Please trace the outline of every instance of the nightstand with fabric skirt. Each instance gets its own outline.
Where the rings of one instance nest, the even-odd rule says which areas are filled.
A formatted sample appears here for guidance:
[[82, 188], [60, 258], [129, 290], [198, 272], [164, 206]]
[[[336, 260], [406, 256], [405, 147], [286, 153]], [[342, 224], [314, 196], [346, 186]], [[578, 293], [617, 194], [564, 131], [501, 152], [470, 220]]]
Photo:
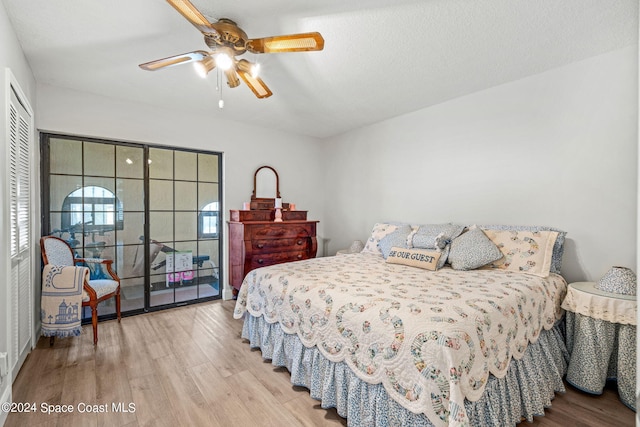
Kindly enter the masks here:
[[606, 292], [596, 288], [596, 282], [576, 282], [569, 285], [567, 295], [561, 307], [566, 311], [566, 343], [571, 356], [566, 377], [568, 383], [585, 392], [598, 395], [602, 393], [607, 379], [616, 379], [619, 395], [622, 402], [631, 409], [636, 410], [635, 394], [636, 380], [636, 337], [637, 311], [636, 296]]

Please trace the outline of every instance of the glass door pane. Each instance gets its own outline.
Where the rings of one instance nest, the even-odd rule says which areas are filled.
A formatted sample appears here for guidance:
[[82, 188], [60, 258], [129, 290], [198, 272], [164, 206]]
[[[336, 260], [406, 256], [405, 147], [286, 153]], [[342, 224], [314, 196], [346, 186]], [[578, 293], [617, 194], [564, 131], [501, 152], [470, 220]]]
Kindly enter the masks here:
[[197, 271], [199, 280], [199, 297], [221, 296], [220, 275], [220, 267], [221, 229], [221, 220], [220, 179], [219, 170], [221, 162], [218, 155], [198, 153], [198, 174], [199, 178], [198, 187], [198, 251], [203, 256], [210, 256], [209, 260], [202, 258], [202, 262], [198, 263]]
[[116, 248], [117, 272], [121, 280], [121, 308], [123, 312], [144, 309], [145, 305], [144, 293], [145, 289], [145, 253], [143, 244], [145, 235], [144, 174], [143, 149], [140, 147], [116, 146], [116, 195], [122, 205], [122, 227], [116, 229]]
[[154, 148], [149, 150], [150, 200], [149, 219], [152, 244], [162, 246], [152, 264], [159, 268], [152, 268], [150, 304], [153, 307], [207, 298], [221, 297], [219, 282], [220, 249], [219, 220], [219, 167], [220, 159], [218, 154], [194, 153], [171, 149]]

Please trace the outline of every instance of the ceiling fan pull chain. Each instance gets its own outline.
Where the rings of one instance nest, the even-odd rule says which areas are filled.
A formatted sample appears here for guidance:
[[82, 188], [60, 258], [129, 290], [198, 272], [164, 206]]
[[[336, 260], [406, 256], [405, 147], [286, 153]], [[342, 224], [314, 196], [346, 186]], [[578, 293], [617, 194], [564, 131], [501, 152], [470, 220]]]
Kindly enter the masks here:
[[220, 84], [221, 78], [220, 73], [221, 75], [221, 71], [218, 68], [217, 77], [217, 87], [219, 94], [219, 100], [218, 105], [220, 109], [223, 109], [224, 107], [224, 101], [222, 98], [222, 84]]

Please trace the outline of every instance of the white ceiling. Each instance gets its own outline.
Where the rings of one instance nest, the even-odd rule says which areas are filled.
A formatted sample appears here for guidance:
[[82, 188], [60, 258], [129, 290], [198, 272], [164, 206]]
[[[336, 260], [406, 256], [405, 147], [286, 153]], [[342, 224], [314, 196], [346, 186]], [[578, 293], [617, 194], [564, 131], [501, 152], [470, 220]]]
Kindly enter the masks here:
[[243, 56], [262, 63], [261, 76], [275, 95], [259, 101], [243, 83], [235, 89], [223, 88], [224, 109], [219, 109], [215, 72], [205, 80], [198, 78], [190, 64], [152, 72], [140, 70], [137, 64], [181, 53], [207, 48], [200, 33], [164, 0], [2, 0], [37, 82], [190, 112], [203, 111], [212, 116], [323, 138], [337, 134], [625, 46], [638, 42], [638, 0], [438, 0], [416, 1], [384, 0], [191, 0], [211, 22], [223, 16], [235, 20], [251, 38], [319, 30], [325, 40], [324, 51]]

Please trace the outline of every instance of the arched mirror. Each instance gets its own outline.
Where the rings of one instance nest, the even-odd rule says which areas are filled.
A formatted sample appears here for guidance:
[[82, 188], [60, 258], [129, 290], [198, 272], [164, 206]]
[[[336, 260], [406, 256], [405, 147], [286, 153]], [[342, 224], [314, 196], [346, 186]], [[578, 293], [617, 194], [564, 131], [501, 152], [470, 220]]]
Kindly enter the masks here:
[[254, 178], [254, 187], [252, 196], [252, 200], [261, 199], [271, 199], [280, 198], [279, 183], [279, 178], [275, 169], [269, 166], [262, 166], [255, 171]]
[[279, 181], [278, 173], [276, 171], [273, 167], [264, 165], [257, 169], [254, 175], [254, 183], [253, 192], [251, 198], [251, 209], [254, 210], [273, 209], [275, 206], [276, 198], [280, 200]]

